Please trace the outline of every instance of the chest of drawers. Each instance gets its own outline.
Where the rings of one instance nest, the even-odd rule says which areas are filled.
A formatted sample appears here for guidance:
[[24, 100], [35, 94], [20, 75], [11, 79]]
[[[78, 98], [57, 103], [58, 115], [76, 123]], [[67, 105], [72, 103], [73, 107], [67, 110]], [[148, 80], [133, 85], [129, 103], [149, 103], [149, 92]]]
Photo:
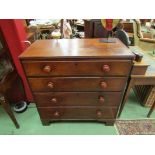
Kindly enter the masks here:
[[63, 39], [59, 40], [39, 40], [32, 44], [20, 57], [29, 85], [33, 94], [42, 123], [46, 125], [53, 121], [72, 120], [95, 121], [104, 122], [109, 125], [114, 123], [122, 101], [130, 74], [133, 63], [134, 55], [120, 41], [116, 39], [116, 43], [104, 43], [100, 42], [100, 39], [74, 39], [72, 40]]

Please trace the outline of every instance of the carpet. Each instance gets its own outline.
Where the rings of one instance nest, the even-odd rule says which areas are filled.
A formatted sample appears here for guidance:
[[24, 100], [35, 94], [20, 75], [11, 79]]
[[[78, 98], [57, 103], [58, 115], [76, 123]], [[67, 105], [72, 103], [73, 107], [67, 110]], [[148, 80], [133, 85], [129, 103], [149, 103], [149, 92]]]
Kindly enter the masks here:
[[155, 135], [155, 119], [147, 120], [149, 119], [144, 119], [142, 120], [117, 120], [115, 124], [118, 132], [121, 135]]

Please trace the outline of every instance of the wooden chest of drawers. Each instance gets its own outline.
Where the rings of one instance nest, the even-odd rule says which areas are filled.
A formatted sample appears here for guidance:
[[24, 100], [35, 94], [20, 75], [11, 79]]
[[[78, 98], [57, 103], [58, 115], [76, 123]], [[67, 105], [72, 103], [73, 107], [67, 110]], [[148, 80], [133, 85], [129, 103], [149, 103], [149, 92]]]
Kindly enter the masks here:
[[134, 55], [120, 41], [116, 39], [116, 43], [104, 43], [100, 42], [100, 39], [73, 39], [71, 40], [63, 39], [61, 40], [39, 40], [32, 44], [20, 57], [20, 59], [33, 94], [42, 123], [46, 125], [53, 121], [68, 120], [83, 120], [87, 121], [89, 120], [103, 122], [107, 124], [113, 124], [117, 116], [125, 90], [130, 73], [132, 68]]

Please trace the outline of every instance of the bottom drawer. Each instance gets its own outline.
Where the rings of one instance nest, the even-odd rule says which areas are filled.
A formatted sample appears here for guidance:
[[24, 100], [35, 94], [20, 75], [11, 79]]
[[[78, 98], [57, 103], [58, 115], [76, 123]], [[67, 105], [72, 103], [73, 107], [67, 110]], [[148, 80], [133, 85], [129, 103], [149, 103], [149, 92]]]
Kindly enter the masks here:
[[62, 120], [95, 120], [102, 119], [100, 120], [108, 119], [112, 119], [116, 118], [117, 110], [117, 108], [115, 107], [111, 108], [103, 107], [105, 108], [93, 107], [58, 107], [53, 107], [51, 108], [38, 108], [38, 109], [41, 119]]

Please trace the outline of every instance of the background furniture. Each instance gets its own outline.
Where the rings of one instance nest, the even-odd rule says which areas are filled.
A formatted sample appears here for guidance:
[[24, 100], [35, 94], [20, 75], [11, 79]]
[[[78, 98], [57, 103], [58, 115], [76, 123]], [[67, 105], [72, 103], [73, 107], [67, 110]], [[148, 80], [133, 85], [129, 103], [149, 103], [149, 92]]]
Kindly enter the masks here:
[[[146, 106], [152, 106], [153, 103], [155, 98], [155, 86], [153, 85], [137, 85], [135, 86], [134, 86], [133, 90], [135, 91], [135, 95], [136, 94], [138, 99], [141, 104], [141, 105]], [[143, 69], [145, 72], [143, 72], [143, 75], [148, 74], [152, 74], [150, 73], [154, 74], [155, 70], [155, 59], [152, 55], [151, 57], [151, 51], [145, 51], [140, 48], [135, 46], [136, 47], [132, 47], [131, 50], [134, 49], [135, 49], [142, 53], [143, 54], [143, 58], [142, 62], [136, 63], [135, 65], [139, 64], [140, 65], [147, 65], [145, 68], [144, 66]], [[138, 71], [139, 70], [140, 70], [138, 65], [137, 67], [136, 74], [139, 75], [140, 75]], [[147, 71], [146, 70], [146, 69], [147, 66]]]
[[141, 105], [149, 107], [151, 107], [154, 102], [155, 96], [155, 86], [153, 85], [136, 85], [133, 89], [135, 93], [136, 94], [138, 99], [141, 104]]
[[107, 37], [107, 33], [106, 29], [102, 26], [101, 21], [100, 19], [93, 19], [91, 20], [84, 20], [84, 24], [85, 38], [105, 38]]
[[151, 48], [151, 50], [154, 50], [155, 46], [155, 38], [151, 37], [154, 36], [155, 36], [155, 30], [154, 26], [151, 26], [151, 23], [150, 23], [150, 27], [146, 26], [146, 22], [149, 22], [147, 23], [151, 22], [151, 21], [150, 19], [135, 19], [136, 26], [137, 36], [139, 40], [141, 48], [148, 50], [148, 48]]
[[7, 94], [6, 96], [8, 90], [11, 89], [12, 89], [12, 87], [14, 83], [17, 79], [17, 74], [15, 72], [11, 72], [13, 73], [8, 74], [2, 83], [1, 81], [0, 84], [0, 102], [2, 105], [4, 109], [10, 117], [14, 124], [15, 124], [16, 128], [19, 128], [19, 125], [11, 109], [10, 104], [7, 98]]
[[27, 102], [33, 102], [33, 100], [31, 92], [29, 87], [24, 73], [20, 62], [18, 58], [19, 55], [27, 48], [27, 44], [25, 44], [25, 41], [27, 41], [27, 36], [25, 30], [25, 28], [23, 24], [23, 19], [1, 19], [0, 22], [0, 29], [1, 29], [6, 42], [9, 50], [10, 55], [17, 71], [19, 75], [19, 76], [22, 80], [23, 86], [25, 90], [26, 98], [27, 99], [23, 99]]
[[[19, 78], [17, 73], [13, 66], [13, 64], [10, 56], [9, 53], [6, 43], [2, 34], [1, 29], [0, 30], [0, 42], [1, 46], [0, 51], [0, 64], [1, 62], [0, 71], [1, 76], [0, 83], [0, 102], [11, 119], [14, 123], [17, 129], [18, 127], [19, 129], [19, 125], [11, 109], [9, 102], [9, 100], [13, 95], [10, 94], [12, 93], [9, 93], [9, 90], [11, 90], [13, 86]], [[16, 91], [16, 90], [17, 89], [13, 90]], [[19, 93], [17, 92], [16, 92], [17, 94]], [[6, 62], [5, 64], [3, 63]], [[6, 66], [3, 66], [4, 65]], [[16, 86], [17, 88], [17, 85]]]
[[[102, 26], [101, 21], [100, 19], [93, 19], [91, 20], [84, 20], [84, 24], [85, 38], [105, 38], [107, 37], [107, 33], [106, 29]], [[125, 21], [123, 22], [124, 26], [124, 30], [128, 33], [131, 43], [131, 45], [134, 45], [134, 33], [133, 22], [129, 22]]]
[[133, 63], [134, 54], [121, 42], [117, 38], [115, 43], [102, 43], [100, 39], [59, 39], [57, 40], [54, 39], [50, 40], [39, 40], [32, 44], [25, 52], [20, 55], [20, 59], [34, 96], [38, 111], [43, 124], [46, 125], [51, 121], [72, 120], [79, 120], [104, 122], [108, 125], [113, 125], [115, 121], [124, 93], [124, 92]]
[[131, 88], [132, 88], [136, 85], [154, 85], [155, 83], [155, 73], [154, 75], [148, 74], [144, 74], [146, 75], [131, 75], [131, 77], [127, 90], [124, 98], [123, 103], [120, 110], [118, 117], [120, 116], [123, 109], [126, 101], [129, 95]]
[[32, 44], [35, 40], [42, 39], [51, 39], [52, 37], [51, 38], [51, 34], [54, 30], [58, 30], [61, 29], [61, 25], [60, 23], [61, 21], [59, 20], [46, 19], [47, 20], [43, 19], [38, 19], [32, 20], [32, 19], [30, 20], [26, 19], [25, 21], [24, 19], [24, 24], [27, 35], [27, 40], [29, 40]]
[[[131, 73], [131, 79], [130, 77], [129, 86], [128, 84], [127, 89], [123, 100], [123, 104], [121, 105], [120, 110], [118, 117], [120, 116], [126, 102], [126, 100], [127, 100], [131, 89], [135, 87], [136, 86], [141, 86], [146, 89], [142, 91], [138, 88], [136, 91], [137, 96], [140, 102], [140, 103], [144, 104], [142, 103], [143, 101], [148, 95], [146, 96], [145, 97], [146, 93], [150, 93], [146, 87], [151, 86], [151, 87], [153, 86], [154, 88], [155, 84], [155, 66], [150, 65], [150, 66], [143, 63], [143, 62], [141, 63], [137, 63], [140, 65], [136, 65], [136, 63], [133, 67], [134, 72]], [[148, 65], [150, 61], [147, 58], [146, 61]], [[140, 64], [144, 64], [143, 68]], [[139, 51], [143, 51], [140, 49], [139, 47]], [[154, 98], [152, 103], [153, 104], [154, 102]], [[145, 60], [145, 55], [143, 59]]]
[[149, 118], [153, 111], [155, 107], [155, 99], [154, 102], [150, 109], [150, 110], [147, 116]]

